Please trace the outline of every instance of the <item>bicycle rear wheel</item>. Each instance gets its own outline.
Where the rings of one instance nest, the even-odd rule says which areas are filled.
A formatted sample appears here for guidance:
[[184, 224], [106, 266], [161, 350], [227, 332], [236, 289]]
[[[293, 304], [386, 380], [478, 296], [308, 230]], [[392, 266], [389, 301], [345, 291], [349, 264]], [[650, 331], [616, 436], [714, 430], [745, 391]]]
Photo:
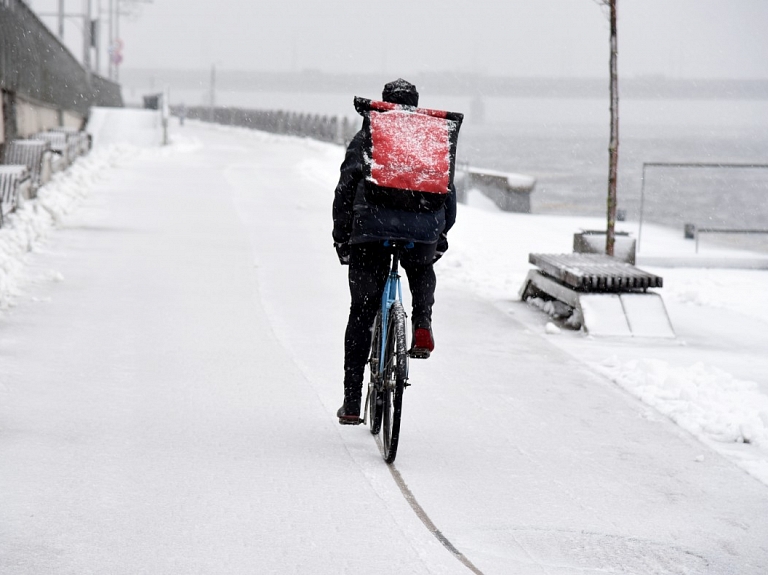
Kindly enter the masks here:
[[380, 363], [382, 330], [381, 312], [378, 312], [373, 327], [373, 334], [371, 346], [371, 354], [369, 362], [370, 378], [368, 388], [368, 394], [366, 405], [368, 412], [368, 421], [370, 426], [370, 430], [373, 435], [379, 434], [382, 421], [383, 405], [384, 397], [383, 399], [382, 387], [379, 376], [379, 367]]
[[390, 318], [387, 335], [387, 343], [384, 356], [383, 406], [382, 429], [382, 455], [387, 463], [391, 463], [395, 460], [399, 441], [402, 406], [402, 398], [407, 377], [407, 359], [405, 313], [400, 302], [395, 300], [390, 309]]

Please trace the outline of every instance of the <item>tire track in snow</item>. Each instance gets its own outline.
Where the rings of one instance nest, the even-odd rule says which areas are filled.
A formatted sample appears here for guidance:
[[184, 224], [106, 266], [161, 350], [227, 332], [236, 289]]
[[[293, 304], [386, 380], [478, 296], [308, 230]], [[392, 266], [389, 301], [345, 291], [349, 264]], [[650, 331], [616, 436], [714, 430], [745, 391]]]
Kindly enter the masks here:
[[[393, 462], [387, 466], [396, 484], [407, 502], [416, 515], [433, 536], [460, 562], [477, 575], [484, 575], [482, 571], [475, 566], [470, 560], [448, 540], [437, 527], [417, 500]], [[376, 435], [375, 440], [380, 450], [384, 450], [380, 438]]]

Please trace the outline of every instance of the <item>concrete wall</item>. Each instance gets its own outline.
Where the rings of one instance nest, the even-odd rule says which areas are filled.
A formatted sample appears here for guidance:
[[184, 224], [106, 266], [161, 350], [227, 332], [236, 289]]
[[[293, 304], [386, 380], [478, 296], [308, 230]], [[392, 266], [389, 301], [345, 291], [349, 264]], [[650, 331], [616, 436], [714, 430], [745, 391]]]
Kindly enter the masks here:
[[[16, 98], [16, 132], [18, 137], [22, 138], [26, 138], [38, 132], [47, 130], [56, 127], [60, 125], [60, 115], [59, 110], [54, 107], [31, 102], [22, 98]], [[75, 127], [81, 127], [84, 119], [80, 116]]]
[[62, 114], [61, 126], [70, 128], [74, 128], [79, 130], [84, 128], [86, 118], [74, 112], [68, 111], [64, 111]]

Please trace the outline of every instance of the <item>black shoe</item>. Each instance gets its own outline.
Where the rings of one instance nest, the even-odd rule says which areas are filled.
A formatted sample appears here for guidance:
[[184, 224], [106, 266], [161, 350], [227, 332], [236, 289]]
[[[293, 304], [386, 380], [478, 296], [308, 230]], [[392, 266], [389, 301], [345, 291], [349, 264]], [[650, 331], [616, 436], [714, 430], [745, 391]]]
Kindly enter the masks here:
[[349, 402], [346, 401], [337, 411], [337, 416], [341, 425], [357, 425], [361, 423], [360, 414], [360, 400]]

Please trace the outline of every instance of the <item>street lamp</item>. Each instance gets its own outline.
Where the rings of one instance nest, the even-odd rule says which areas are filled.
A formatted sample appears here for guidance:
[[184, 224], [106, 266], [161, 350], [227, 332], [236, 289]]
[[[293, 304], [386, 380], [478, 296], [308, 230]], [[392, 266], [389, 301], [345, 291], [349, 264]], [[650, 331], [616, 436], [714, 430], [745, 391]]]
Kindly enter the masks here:
[[123, 11], [123, 6], [128, 6], [140, 4], [152, 4], [154, 0], [109, 0], [109, 52], [110, 56], [109, 61], [109, 78], [115, 81], [119, 81], [119, 66], [123, 59], [122, 53], [123, 43], [120, 37], [120, 15], [130, 15], [132, 12], [128, 10]]

